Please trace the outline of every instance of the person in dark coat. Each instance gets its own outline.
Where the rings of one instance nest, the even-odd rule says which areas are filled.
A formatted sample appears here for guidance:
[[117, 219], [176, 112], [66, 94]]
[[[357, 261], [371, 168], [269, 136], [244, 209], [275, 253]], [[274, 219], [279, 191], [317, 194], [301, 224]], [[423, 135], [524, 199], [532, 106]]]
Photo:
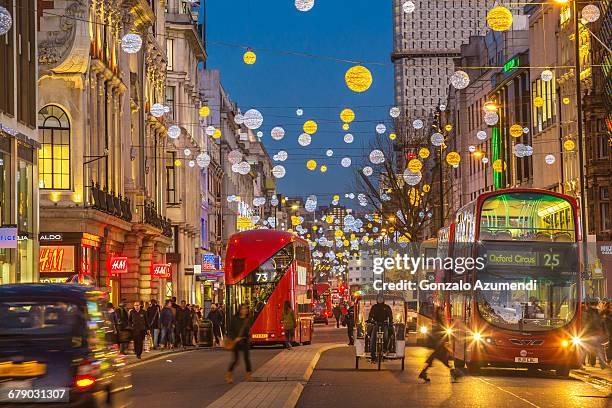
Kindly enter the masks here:
[[165, 305], [160, 314], [160, 318], [161, 338], [160, 343], [164, 348], [168, 348], [174, 346], [174, 334], [175, 318], [173, 313], [172, 300], [167, 300]]
[[250, 329], [251, 325], [248, 305], [242, 304], [240, 307], [239, 311], [234, 317], [231, 322], [228, 335], [230, 339], [234, 341], [233, 357], [225, 377], [227, 383], [233, 383], [233, 378], [232, 374], [235, 367], [238, 362], [239, 356], [239, 352], [242, 351], [246, 368], [246, 381], [252, 381], [252, 377], [251, 373], [252, 369], [249, 353], [250, 343]]
[[113, 303], [109, 302], [107, 305], [108, 318], [112, 326], [116, 343], [118, 344], [118, 320], [116, 312]]
[[445, 320], [442, 307], [437, 307], [434, 316], [434, 320], [432, 323], [432, 328], [429, 341], [431, 346], [434, 350], [426, 361], [426, 366], [420, 373], [418, 377], [426, 383], [431, 382], [427, 374], [427, 370], [433, 365], [433, 361], [437, 359], [450, 369], [451, 375], [454, 381], [464, 374], [458, 369], [451, 369], [449, 362], [449, 352], [447, 348], [447, 333], [445, 327]]
[[354, 335], [355, 321], [355, 317], [354, 302], [350, 300], [349, 305], [345, 319], [346, 321], [348, 338], [349, 342], [348, 344], [350, 345], [354, 345]]
[[176, 313], [176, 331], [178, 332], [180, 340], [175, 343], [180, 343], [184, 348], [189, 344], [188, 337], [188, 329], [190, 322], [190, 314], [185, 301], [183, 300], [180, 307]]
[[146, 313], [145, 311], [141, 309], [141, 305], [139, 301], [136, 301], [132, 310], [130, 310], [129, 317], [129, 324], [132, 329], [132, 332], [134, 344], [134, 350], [137, 358], [140, 359], [142, 354], [145, 336], [149, 330]]
[[119, 306], [115, 311], [117, 323], [117, 333], [119, 338], [118, 343], [119, 341], [120, 352], [123, 354], [127, 354], [129, 343], [129, 339], [130, 337], [127, 333], [129, 329], [129, 313], [126, 307], [126, 299], [121, 299]]
[[207, 319], [211, 321], [213, 325], [213, 330], [214, 340], [215, 344], [219, 345], [221, 338], [221, 326], [222, 318], [221, 313], [215, 304], [211, 304], [211, 309], [207, 315]]
[[151, 330], [153, 339], [153, 350], [157, 349], [159, 344], [160, 326], [160, 315], [161, 311], [157, 301], [158, 300], [152, 299], [150, 305], [146, 311], [149, 328]]
[[338, 304], [334, 306], [332, 310], [333, 315], [336, 321], [336, 327], [339, 328], [340, 326], [341, 308]]

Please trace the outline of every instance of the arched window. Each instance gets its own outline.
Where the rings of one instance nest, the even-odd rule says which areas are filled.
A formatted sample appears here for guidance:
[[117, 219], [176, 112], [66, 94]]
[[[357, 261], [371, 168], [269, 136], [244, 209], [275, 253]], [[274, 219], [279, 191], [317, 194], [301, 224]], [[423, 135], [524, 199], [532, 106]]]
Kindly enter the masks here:
[[40, 188], [45, 189], [70, 189], [71, 162], [70, 155], [70, 124], [69, 119], [64, 110], [55, 105], [49, 105], [42, 108], [39, 112], [38, 117], [41, 148], [39, 156], [39, 180]]

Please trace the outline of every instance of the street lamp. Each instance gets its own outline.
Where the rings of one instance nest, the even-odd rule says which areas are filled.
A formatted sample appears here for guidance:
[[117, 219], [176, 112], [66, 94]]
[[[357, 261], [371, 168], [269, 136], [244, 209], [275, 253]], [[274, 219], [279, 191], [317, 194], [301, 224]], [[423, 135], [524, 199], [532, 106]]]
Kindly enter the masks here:
[[498, 111], [498, 107], [495, 101], [490, 100], [490, 101], [485, 102], [484, 106], [484, 110], [493, 112], [497, 112]]
[[[484, 152], [480, 150], [477, 150], [472, 153], [472, 155], [476, 160], [481, 161], [484, 156], [485, 156], [485, 152]], [[485, 191], [489, 190], [488, 189], [488, 177], [488, 172], [486, 168], [486, 164], [485, 163], [484, 173], [484, 177]]]

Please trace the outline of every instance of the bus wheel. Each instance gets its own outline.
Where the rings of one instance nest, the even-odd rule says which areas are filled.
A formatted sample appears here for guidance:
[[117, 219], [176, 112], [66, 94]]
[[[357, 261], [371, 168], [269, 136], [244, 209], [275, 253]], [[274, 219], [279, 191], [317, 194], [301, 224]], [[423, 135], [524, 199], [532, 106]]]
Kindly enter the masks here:
[[357, 355], [355, 362], [355, 369], [358, 370], [359, 368], [359, 358]]
[[466, 361], [455, 358], [454, 361], [454, 367], [458, 369], [463, 369], [465, 366], [465, 362]]
[[561, 366], [556, 369], [556, 372], [557, 376], [564, 377], [569, 377], [570, 369], [568, 366]]

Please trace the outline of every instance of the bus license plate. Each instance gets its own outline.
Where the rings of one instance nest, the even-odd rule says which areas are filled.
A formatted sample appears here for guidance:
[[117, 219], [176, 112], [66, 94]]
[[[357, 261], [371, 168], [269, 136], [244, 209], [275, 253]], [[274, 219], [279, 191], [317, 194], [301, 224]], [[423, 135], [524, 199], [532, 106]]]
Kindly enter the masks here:
[[268, 336], [267, 332], [262, 334], [252, 334], [252, 338], [255, 339], [266, 339]]
[[537, 363], [539, 362], [538, 358], [526, 357], [515, 357], [515, 362], [520, 363]]

